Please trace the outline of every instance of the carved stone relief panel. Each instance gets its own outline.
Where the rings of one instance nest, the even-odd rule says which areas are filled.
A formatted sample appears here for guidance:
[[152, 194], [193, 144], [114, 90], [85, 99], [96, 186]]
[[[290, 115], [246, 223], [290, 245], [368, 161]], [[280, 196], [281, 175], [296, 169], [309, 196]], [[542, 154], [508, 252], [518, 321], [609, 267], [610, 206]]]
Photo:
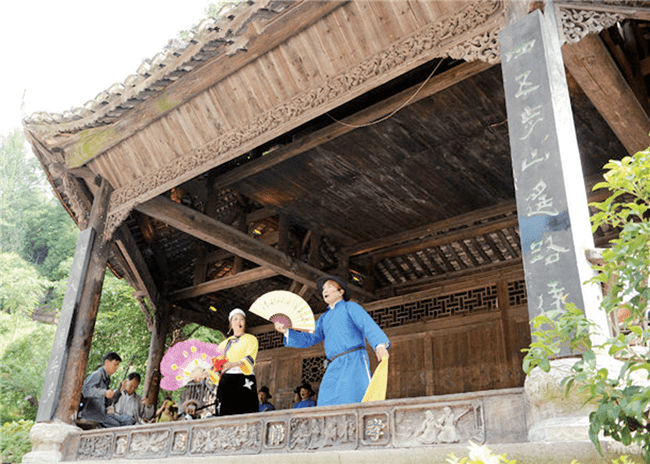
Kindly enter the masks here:
[[388, 413], [381, 413], [369, 414], [362, 416], [363, 432], [361, 439], [363, 444], [373, 446], [390, 444], [390, 425]]
[[78, 449], [77, 456], [77, 460], [93, 460], [108, 459], [112, 448], [113, 440], [113, 434], [103, 434], [101, 435], [95, 435], [81, 438]]
[[339, 414], [337, 415], [328, 415], [293, 418], [290, 421], [289, 432], [289, 449], [293, 451], [318, 450], [339, 449], [337, 450], [356, 449], [358, 443], [357, 432], [357, 418], [356, 414]]
[[235, 453], [244, 453], [248, 454], [259, 453], [261, 449], [262, 433], [262, 429], [260, 421], [254, 423], [207, 427], [196, 427], [192, 429], [190, 444], [190, 454]]
[[125, 455], [127, 450], [128, 440], [128, 435], [118, 435], [115, 440], [115, 449], [113, 453], [113, 457], [121, 457]]
[[285, 421], [273, 421], [265, 424], [264, 443], [265, 448], [274, 449], [279, 449], [285, 447], [287, 443], [288, 434], [287, 433], [287, 425]]
[[482, 404], [477, 402], [459, 403], [428, 407], [397, 408], [394, 412], [394, 429], [393, 444], [398, 447], [417, 447], [458, 443], [465, 443], [469, 440], [482, 445], [485, 441], [485, 424]]
[[171, 450], [171, 454], [181, 454], [186, 452], [188, 448], [189, 436], [189, 431], [175, 431], [174, 433]]
[[171, 432], [170, 430], [158, 430], [150, 432], [136, 432], [132, 433], [128, 452], [129, 456], [145, 456], [149, 457], [162, 455], [167, 453], [170, 440]]

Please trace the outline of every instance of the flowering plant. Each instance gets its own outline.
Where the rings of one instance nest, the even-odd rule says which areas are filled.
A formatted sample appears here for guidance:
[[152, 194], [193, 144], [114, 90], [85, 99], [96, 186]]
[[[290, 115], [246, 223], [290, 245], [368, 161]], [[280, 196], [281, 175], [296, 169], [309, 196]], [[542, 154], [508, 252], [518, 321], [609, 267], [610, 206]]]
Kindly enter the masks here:
[[446, 462], [453, 464], [514, 464], [517, 462], [506, 459], [506, 455], [496, 455], [492, 454], [491, 450], [484, 445], [480, 446], [469, 440], [469, 457], [465, 457], [461, 459], [457, 458], [452, 452]]

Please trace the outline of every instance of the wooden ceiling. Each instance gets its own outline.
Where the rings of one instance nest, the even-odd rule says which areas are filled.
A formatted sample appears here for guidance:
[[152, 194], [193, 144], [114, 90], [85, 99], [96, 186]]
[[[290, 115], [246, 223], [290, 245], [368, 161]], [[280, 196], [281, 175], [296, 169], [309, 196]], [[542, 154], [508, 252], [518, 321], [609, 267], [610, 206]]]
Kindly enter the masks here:
[[[503, 26], [513, 2], [411, 2], [258, 2], [241, 6], [229, 20], [230, 30], [222, 22], [180, 49], [143, 79], [88, 113], [57, 120], [40, 115], [24, 123], [32, 144], [59, 195], [82, 227], [92, 200], [97, 174], [109, 179], [115, 188], [109, 225], [115, 242], [110, 261], [113, 272], [125, 277], [156, 309], [161, 300], [172, 302], [184, 319], [223, 329], [225, 309], [248, 306], [265, 291], [285, 289], [301, 293], [318, 313], [324, 306], [313, 292], [315, 278], [324, 273], [343, 273], [355, 285], [355, 298], [367, 301], [408, 293], [454, 278], [522, 266], [503, 87], [492, 33]], [[633, 10], [624, 5], [614, 12], [629, 15], [612, 24], [604, 22], [599, 35], [564, 47], [570, 91], [587, 190], [599, 177], [603, 164], [649, 144], [647, 107], [648, 5]], [[408, 61], [381, 61], [424, 36], [435, 37], [443, 51], [424, 47]], [[384, 67], [365, 77], [364, 85], [348, 81], [372, 64]], [[486, 37], [480, 57], [463, 44], [472, 43], [473, 37]], [[346, 92], [332, 93], [338, 72], [347, 79]], [[473, 25], [455, 33], [448, 28], [459, 18]], [[597, 231], [597, 244], [604, 245], [615, 231]], [[602, 92], [594, 82], [613, 81], [611, 92]], [[583, 2], [587, 8], [609, 8], [609, 2]], [[328, 89], [330, 95], [321, 99], [308, 88]], [[485, 15], [476, 20], [473, 14], [481, 8]], [[266, 323], [252, 316], [251, 325]], [[601, 74], [584, 71], [595, 66]]]

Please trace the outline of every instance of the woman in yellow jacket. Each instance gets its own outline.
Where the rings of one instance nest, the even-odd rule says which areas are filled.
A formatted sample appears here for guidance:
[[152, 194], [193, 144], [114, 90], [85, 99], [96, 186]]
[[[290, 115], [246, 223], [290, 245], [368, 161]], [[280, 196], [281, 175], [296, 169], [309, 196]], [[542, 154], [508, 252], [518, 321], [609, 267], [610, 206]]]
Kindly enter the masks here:
[[221, 378], [217, 388], [218, 415], [222, 416], [255, 412], [259, 410], [256, 380], [253, 370], [258, 350], [258, 340], [254, 335], [245, 333], [246, 320], [244, 311], [238, 308], [231, 311], [229, 315], [229, 324], [234, 334], [218, 345], [224, 350], [227, 361], [223, 366]]

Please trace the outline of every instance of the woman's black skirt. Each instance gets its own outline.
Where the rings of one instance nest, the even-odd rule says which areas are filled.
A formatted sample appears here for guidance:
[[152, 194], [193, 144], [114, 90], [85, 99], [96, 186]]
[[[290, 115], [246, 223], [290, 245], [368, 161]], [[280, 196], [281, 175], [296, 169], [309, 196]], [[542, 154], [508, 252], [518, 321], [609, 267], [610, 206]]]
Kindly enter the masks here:
[[217, 390], [218, 414], [220, 416], [250, 413], [259, 411], [259, 407], [256, 380], [255, 375], [233, 374], [225, 373], [220, 379]]

